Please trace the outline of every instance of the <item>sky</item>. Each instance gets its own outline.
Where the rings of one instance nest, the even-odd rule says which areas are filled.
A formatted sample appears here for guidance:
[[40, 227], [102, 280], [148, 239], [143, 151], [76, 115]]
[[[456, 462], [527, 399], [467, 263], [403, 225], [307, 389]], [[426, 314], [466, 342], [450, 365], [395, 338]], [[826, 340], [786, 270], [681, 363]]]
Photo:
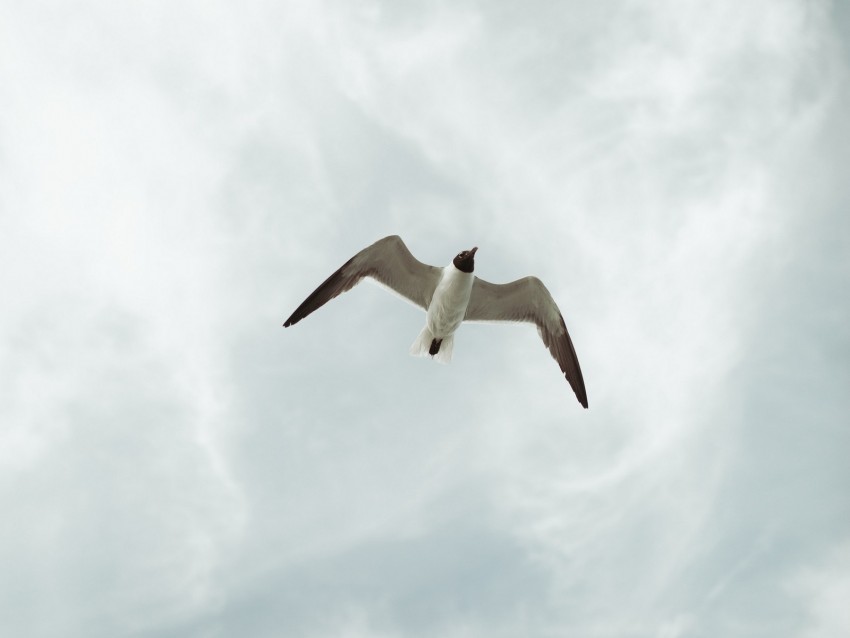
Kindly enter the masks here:
[[[0, 2], [0, 635], [35, 637], [324, 637], [836, 637], [850, 634], [850, 304], [846, 293], [850, 271], [850, 122], [850, 6], [825, 0], [528, 2], [150, 1]], [[357, 251], [389, 234], [399, 234], [419, 260], [442, 267], [460, 250], [478, 246], [475, 274], [497, 283], [532, 274], [543, 280], [564, 313], [584, 374], [591, 409], [583, 410], [529, 325], [462, 325], [448, 366], [407, 355], [425, 315], [374, 285], [362, 284], [289, 330], [280, 324], [313, 289]]]

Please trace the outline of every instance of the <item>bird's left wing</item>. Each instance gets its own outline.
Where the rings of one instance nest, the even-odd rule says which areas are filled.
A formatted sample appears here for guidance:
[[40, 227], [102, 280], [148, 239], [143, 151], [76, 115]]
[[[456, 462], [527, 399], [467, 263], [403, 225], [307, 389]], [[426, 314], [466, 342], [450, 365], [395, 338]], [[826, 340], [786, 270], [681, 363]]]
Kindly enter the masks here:
[[542, 282], [537, 277], [526, 277], [507, 284], [494, 284], [475, 277], [470, 299], [464, 320], [476, 322], [530, 322], [536, 324], [541, 338], [558, 364], [583, 407], [588, 408], [587, 395], [581, 370], [574, 347], [559, 308]]
[[356, 254], [320, 285], [294, 312], [283, 324], [287, 328], [310, 314], [332, 299], [354, 287], [365, 277], [370, 277], [423, 309], [427, 309], [440, 278], [441, 269], [421, 263], [413, 256], [399, 236], [394, 235], [383, 238]]

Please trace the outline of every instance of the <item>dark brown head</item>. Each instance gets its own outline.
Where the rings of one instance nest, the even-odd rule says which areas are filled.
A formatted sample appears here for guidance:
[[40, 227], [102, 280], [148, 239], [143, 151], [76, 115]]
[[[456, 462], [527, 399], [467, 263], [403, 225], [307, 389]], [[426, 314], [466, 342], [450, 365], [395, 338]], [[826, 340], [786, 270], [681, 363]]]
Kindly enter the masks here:
[[474, 256], [478, 248], [474, 247], [470, 250], [464, 250], [454, 257], [453, 262], [454, 266], [459, 270], [466, 273], [472, 273], [474, 269]]

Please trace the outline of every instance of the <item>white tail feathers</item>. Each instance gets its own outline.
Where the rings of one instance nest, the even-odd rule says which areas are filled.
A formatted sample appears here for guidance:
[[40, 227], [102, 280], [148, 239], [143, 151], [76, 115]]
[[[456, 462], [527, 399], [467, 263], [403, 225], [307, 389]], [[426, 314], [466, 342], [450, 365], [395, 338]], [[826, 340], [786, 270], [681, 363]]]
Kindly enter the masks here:
[[[427, 325], [422, 330], [419, 335], [410, 347], [410, 354], [413, 356], [430, 356], [430, 350], [434, 341], [434, 337]], [[444, 364], [450, 363], [453, 349], [454, 334], [441, 339], [439, 346], [439, 351], [433, 356], [434, 360]]]

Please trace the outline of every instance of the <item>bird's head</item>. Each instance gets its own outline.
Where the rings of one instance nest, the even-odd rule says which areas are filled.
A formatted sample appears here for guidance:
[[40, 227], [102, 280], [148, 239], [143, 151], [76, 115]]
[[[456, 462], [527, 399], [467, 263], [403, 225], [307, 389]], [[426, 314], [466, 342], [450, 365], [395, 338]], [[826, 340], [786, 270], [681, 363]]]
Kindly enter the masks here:
[[454, 257], [453, 262], [454, 266], [459, 270], [466, 273], [472, 273], [474, 269], [474, 256], [478, 248], [474, 246], [472, 249], [463, 251], [459, 253]]

